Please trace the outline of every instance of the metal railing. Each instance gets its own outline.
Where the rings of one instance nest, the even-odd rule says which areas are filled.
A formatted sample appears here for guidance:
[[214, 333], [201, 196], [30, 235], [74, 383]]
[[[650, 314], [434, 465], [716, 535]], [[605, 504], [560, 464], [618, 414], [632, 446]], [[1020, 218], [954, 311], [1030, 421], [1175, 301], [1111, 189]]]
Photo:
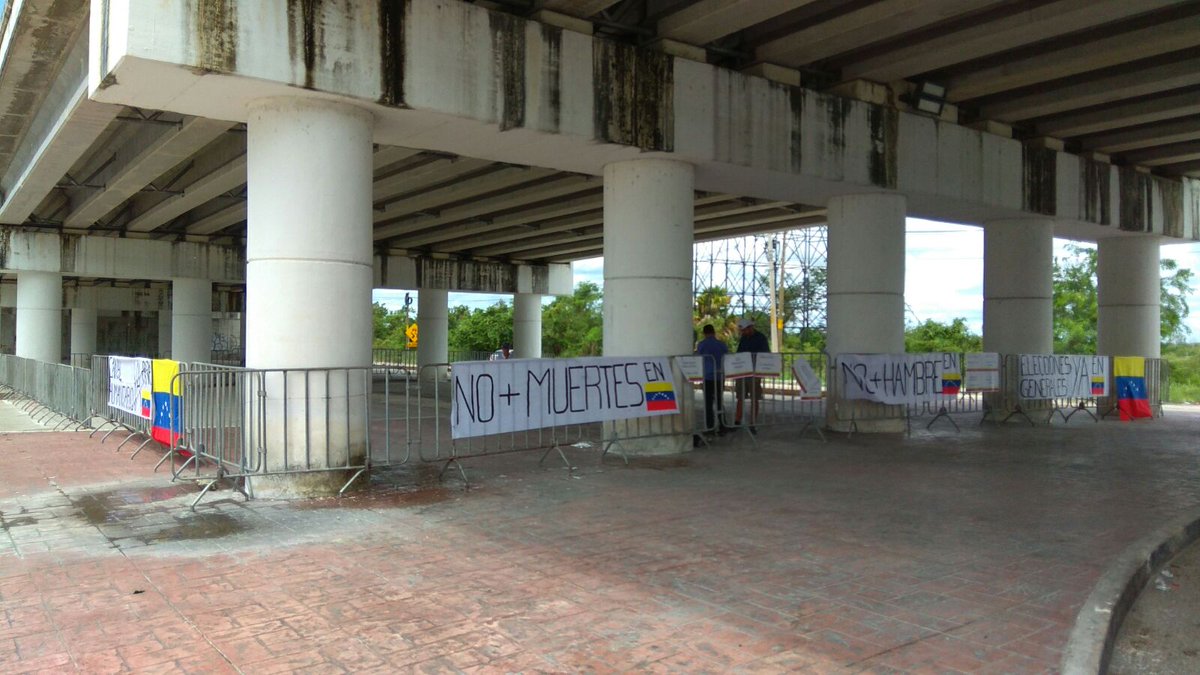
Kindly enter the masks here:
[[44, 362], [0, 353], [0, 383], [21, 398], [20, 407], [31, 415], [34, 421], [45, 423], [56, 416], [62, 418], [54, 421], [53, 429], [64, 429], [73, 426], [78, 429], [86, 428], [91, 422], [91, 403], [92, 375], [89, 370], [62, 364]]

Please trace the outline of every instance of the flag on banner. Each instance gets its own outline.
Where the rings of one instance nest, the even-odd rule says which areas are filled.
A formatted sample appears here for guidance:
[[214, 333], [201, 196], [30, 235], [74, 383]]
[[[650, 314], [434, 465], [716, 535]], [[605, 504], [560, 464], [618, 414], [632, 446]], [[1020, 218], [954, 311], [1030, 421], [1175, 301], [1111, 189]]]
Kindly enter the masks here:
[[658, 411], [677, 410], [677, 408], [673, 386], [670, 382], [653, 382], [645, 384], [645, 389], [646, 411]]
[[141, 391], [141, 417], [145, 419], [151, 419], [153, 406], [152, 403], [152, 392], [151, 388], [143, 388]]
[[958, 395], [960, 392], [962, 381], [960, 373], [952, 372], [947, 372], [942, 374], [942, 395]]
[[1106, 394], [1105, 387], [1105, 381], [1103, 377], [1091, 377], [1091, 394], [1094, 396], [1103, 396]]
[[179, 439], [182, 426], [179, 380], [174, 378], [179, 372], [179, 361], [155, 359], [152, 364], [152, 394], [153, 402], [152, 437], [161, 443], [171, 445]]
[[1145, 379], [1145, 359], [1141, 357], [1113, 357], [1114, 378], [1118, 399], [1118, 407], [1121, 420], [1127, 420], [1143, 417], [1153, 417], [1148, 400]]

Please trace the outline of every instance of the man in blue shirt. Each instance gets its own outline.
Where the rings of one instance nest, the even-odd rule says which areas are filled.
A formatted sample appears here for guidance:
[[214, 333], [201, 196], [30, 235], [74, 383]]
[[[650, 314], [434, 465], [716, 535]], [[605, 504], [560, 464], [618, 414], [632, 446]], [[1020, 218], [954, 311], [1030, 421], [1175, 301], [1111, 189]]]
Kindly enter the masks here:
[[[759, 401], [761, 397], [761, 382], [759, 377], [750, 377], [737, 380], [737, 395], [734, 426], [741, 426], [743, 415], [743, 400], [749, 398], [751, 402], [750, 424], [749, 429], [751, 433], [756, 433], [755, 423], [759, 412]], [[757, 331], [752, 320], [748, 318], [743, 318], [737, 323], [742, 335], [738, 344], [737, 353], [748, 352], [754, 353], [770, 351], [770, 346], [766, 335]]]
[[[717, 430], [718, 433], [724, 433], [724, 425], [720, 418], [723, 407], [723, 382], [722, 359], [729, 349], [724, 343], [716, 338], [715, 329], [710, 323], [703, 327], [703, 338], [696, 346], [695, 355], [703, 357], [704, 379], [703, 379], [705, 410], [705, 431]], [[720, 427], [716, 426], [720, 421]]]

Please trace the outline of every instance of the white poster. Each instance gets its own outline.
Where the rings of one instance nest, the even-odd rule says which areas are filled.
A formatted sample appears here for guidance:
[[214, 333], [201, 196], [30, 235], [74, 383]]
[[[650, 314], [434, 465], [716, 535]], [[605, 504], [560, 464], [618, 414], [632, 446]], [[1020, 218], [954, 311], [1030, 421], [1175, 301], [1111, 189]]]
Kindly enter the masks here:
[[987, 392], [998, 391], [1000, 388], [1000, 374], [998, 370], [974, 370], [968, 369], [965, 374], [964, 387], [966, 390], [976, 392]]
[[108, 406], [147, 419], [151, 418], [151, 408], [150, 404], [152, 380], [152, 361], [147, 358], [109, 356], [109, 381]]
[[822, 388], [820, 380], [807, 361], [801, 358], [797, 358], [793, 363], [792, 370], [794, 376], [801, 389], [803, 398], [819, 398], [822, 392]]
[[754, 366], [753, 353], [745, 352], [740, 353], [733, 353], [724, 355], [723, 360], [723, 368], [726, 379], [738, 379], [752, 376], [754, 373]]
[[674, 359], [684, 377], [689, 381], [694, 382], [699, 382], [704, 380], [704, 359], [707, 357], [699, 356], [681, 356]]
[[1059, 398], [1083, 398], [1102, 397], [1108, 395], [1109, 358], [1102, 356], [1074, 355], [1024, 354], [1018, 356], [1019, 361], [1018, 382], [1018, 394], [1021, 399], [1040, 400]]
[[999, 353], [967, 353], [965, 356], [965, 366], [967, 370], [1000, 370], [1001, 358]]
[[868, 400], [888, 404], [904, 404], [941, 401], [943, 396], [956, 396], [961, 387], [960, 357], [955, 353], [930, 353], [926, 354], [842, 354], [837, 357], [837, 367], [834, 376], [837, 380], [841, 397], [848, 399]]
[[451, 430], [454, 439], [557, 426], [679, 413], [679, 399], [669, 357], [596, 357], [569, 359], [529, 359], [488, 362], [465, 362], [453, 364]]
[[778, 378], [782, 374], [783, 366], [782, 355], [777, 353], [762, 352], [754, 353], [754, 374], [760, 377], [765, 377]]

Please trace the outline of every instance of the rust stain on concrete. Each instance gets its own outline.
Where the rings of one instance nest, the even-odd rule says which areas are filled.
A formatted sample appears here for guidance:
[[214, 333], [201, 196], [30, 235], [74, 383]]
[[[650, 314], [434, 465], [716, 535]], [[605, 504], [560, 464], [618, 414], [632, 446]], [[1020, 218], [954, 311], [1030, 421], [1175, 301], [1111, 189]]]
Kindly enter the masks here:
[[1111, 225], [1112, 217], [1110, 206], [1111, 184], [1111, 173], [1109, 164], [1081, 157], [1081, 170], [1080, 213], [1083, 220], [1102, 225]]
[[1183, 188], [1182, 183], [1162, 177], [1154, 176], [1151, 183], [1161, 194], [1161, 202], [1163, 206], [1163, 235], [1180, 238], [1184, 237], [1183, 206]]
[[562, 29], [548, 24], [539, 24], [544, 48], [544, 58], [540, 66], [542, 73], [541, 81], [547, 89], [545, 102], [549, 109], [549, 115], [550, 127], [553, 132], [561, 129], [561, 96], [562, 92], [561, 71]]
[[516, 16], [499, 12], [490, 12], [488, 17], [491, 34], [494, 70], [496, 80], [495, 87], [500, 109], [500, 130], [506, 130], [525, 126], [525, 111], [526, 89], [525, 66], [526, 55], [525, 22]]
[[893, 108], [871, 104], [868, 109], [868, 119], [871, 141], [871, 147], [869, 159], [869, 173], [872, 184], [880, 187], [895, 188], [897, 183], [897, 148], [899, 111]]
[[65, 234], [60, 237], [61, 241], [60, 248], [60, 271], [65, 274], [76, 272], [77, 255], [78, 249], [81, 239], [81, 235], [69, 235]]
[[236, 71], [238, 27], [237, 18], [237, 0], [194, 0], [193, 10], [198, 66], [202, 71], [231, 73]]
[[596, 41], [593, 56], [595, 106], [594, 113], [597, 140], [636, 146], [646, 150], [672, 151], [674, 138], [673, 85], [673, 59], [668, 55], [604, 41]]
[[791, 122], [789, 155], [792, 172], [800, 173], [802, 167], [803, 145], [803, 136], [802, 132], [805, 95], [802, 88], [788, 86], [788, 92]]
[[1150, 197], [1150, 176], [1141, 173], [1131, 168], [1123, 167], [1119, 169], [1119, 182], [1120, 214], [1119, 228], [1126, 231], [1141, 232], [1149, 232], [1152, 221], [1152, 201]]
[[380, 103], [401, 108], [405, 105], [404, 86], [405, 62], [405, 37], [404, 32], [409, 5], [408, 0], [379, 0], [381, 77], [381, 94]]
[[303, 82], [302, 87], [313, 90], [316, 65], [318, 58], [324, 59], [324, 25], [317, 18], [325, 0], [288, 0], [289, 48], [289, 53], [292, 63], [301, 60], [304, 68]]
[[1056, 172], [1057, 154], [1053, 149], [1024, 145], [1022, 149], [1023, 161], [1023, 210], [1044, 215], [1056, 215]]

